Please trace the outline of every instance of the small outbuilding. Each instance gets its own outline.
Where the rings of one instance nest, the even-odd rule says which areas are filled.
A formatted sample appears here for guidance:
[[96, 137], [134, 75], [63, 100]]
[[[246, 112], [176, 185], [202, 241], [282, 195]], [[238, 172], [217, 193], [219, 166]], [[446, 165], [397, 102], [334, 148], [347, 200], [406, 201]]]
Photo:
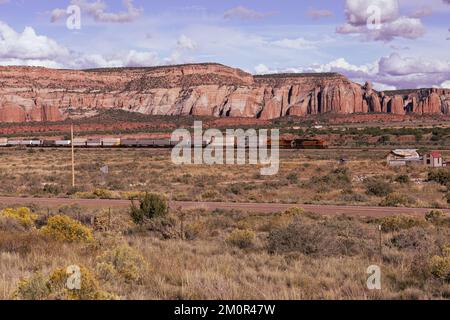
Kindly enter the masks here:
[[441, 153], [437, 151], [433, 151], [433, 152], [424, 155], [423, 160], [424, 161], [424, 165], [429, 166], [427, 167], [437, 168], [445, 166], [445, 164], [443, 159]]
[[389, 166], [400, 166], [413, 165], [422, 164], [422, 159], [419, 154], [417, 150], [418, 149], [398, 149], [391, 151], [387, 157], [387, 162]]

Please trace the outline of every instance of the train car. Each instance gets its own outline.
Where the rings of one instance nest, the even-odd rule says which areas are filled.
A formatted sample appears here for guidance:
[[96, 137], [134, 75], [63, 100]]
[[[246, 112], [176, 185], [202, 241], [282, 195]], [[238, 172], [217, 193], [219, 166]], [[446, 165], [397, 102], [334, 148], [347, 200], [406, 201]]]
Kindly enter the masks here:
[[56, 142], [55, 140], [55, 145], [58, 147], [70, 147], [71, 145], [71, 140], [57, 140]]
[[7, 147], [8, 145], [8, 139], [6, 138], [0, 138], [0, 147]]
[[297, 149], [327, 149], [328, 147], [325, 141], [320, 140], [316, 139], [296, 139], [292, 141], [292, 148]]
[[29, 146], [34, 147], [40, 147], [42, 145], [42, 141], [37, 139], [33, 139], [35, 140], [30, 140], [30, 142]]
[[44, 147], [56, 147], [56, 141], [54, 140], [42, 140], [41, 142], [41, 146]]
[[105, 147], [119, 147], [121, 144], [121, 139], [119, 138], [103, 138], [102, 141], [102, 145]]
[[73, 146], [76, 147], [86, 147], [87, 145], [87, 139], [85, 138], [74, 138], [73, 142]]
[[86, 143], [86, 146], [92, 148], [97, 148], [102, 147], [102, 140], [100, 139], [88, 139]]
[[120, 146], [123, 147], [128, 148], [137, 147], [137, 139], [133, 139], [124, 138], [120, 139]]
[[8, 139], [8, 143], [7, 141], [8, 146], [21, 146], [23, 142], [21, 141], [23, 140], [12, 139]]
[[137, 147], [153, 147], [154, 145], [154, 140], [150, 139], [137, 139]]
[[170, 148], [172, 145], [171, 140], [167, 139], [161, 139], [157, 140], [153, 140], [153, 147], [168, 148]]

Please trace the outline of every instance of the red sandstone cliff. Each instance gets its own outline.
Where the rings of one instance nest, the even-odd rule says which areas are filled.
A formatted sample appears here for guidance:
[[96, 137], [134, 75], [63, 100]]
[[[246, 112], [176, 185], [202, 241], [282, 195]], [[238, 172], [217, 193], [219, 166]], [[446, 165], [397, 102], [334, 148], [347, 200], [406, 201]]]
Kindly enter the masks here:
[[357, 113], [428, 114], [450, 114], [450, 90], [438, 89], [426, 89], [379, 93], [373, 89], [370, 83], [362, 86], [352, 82], [343, 76], [335, 73], [319, 74], [290, 74], [259, 76], [253, 76], [240, 70], [217, 64], [192, 64], [188, 65], [145, 68], [101, 69], [81, 71], [23, 67], [0, 67], [0, 122], [60, 121], [67, 118], [94, 115], [101, 109], [120, 109], [154, 115], [198, 115], [222, 117], [250, 117], [264, 119], [272, 119], [288, 115], [302, 116], [312, 114], [330, 113], [347, 114]]

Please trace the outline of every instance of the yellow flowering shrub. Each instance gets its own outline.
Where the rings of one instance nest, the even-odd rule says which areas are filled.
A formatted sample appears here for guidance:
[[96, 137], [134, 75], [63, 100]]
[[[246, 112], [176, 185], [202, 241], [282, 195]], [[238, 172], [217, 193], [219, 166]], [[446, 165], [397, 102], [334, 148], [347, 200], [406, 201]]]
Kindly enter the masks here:
[[19, 282], [17, 290], [14, 294], [14, 298], [20, 300], [115, 300], [119, 298], [115, 295], [101, 290], [97, 278], [86, 268], [80, 265], [80, 289], [70, 289], [68, 286], [68, 282], [70, 275], [67, 271], [67, 269], [62, 268], [54, 270], [48, 277], [44, 277], [41, 273], [37, 273], [28, 279], [24, 279]]
[[441, 279], [445, 281], [450, 282], [450, 255], [445, 257], [439, 256], [434, 256], [431, 260], [431, 271], [434, 276], [439, 279]]
[[5, 209], [0, 212], [0, 216], [4, 217], [11, 218], [17, 221], [24, 227], [28, 229], [33, 227], [35, 221], [38, 217], [37, 215], [32, 213], [30, 209], [22, 207], [17, 209], [9, 208]]
[[116, 300], [117, 297], [100, 289], [99, 283], [94, 274], [82, 265], [80, 268], [81, 277], [80, 282], [81, 288], [78, 290], [70, 290], [67, 286], [67, 282], [70, 275], [68, 274], [66, 269], [56, 269], [49, 277], [47, 285], [51, 293], [50, 295], [50, 299], [75, 300]]
[[108, 251], [98, 258], [97, 271], [101, 279], [107, 280], [111, 280], [119, 277], [128, 283], [136, 282], [141, 280], [147, 270], [147, 264], [143, 256], [135, 250], [127, 245], [122, 245]]
[[90, 242], [94, 240], [91, 229], [83, 225], [79, 222], [67, 216], [62, 215], [59, 215], [48, 218], [47, 225], [42, 228], [41, 232], [59, 241], [72, 242]]
[[17, 288], [14, 294], [14, 299], [27, 300], [34, 300], [32, 301], [41, 300], [45, 300], [49, 298], [50, 292], [49, 288], [47, 286], [47, 281], [45, 277], [40, 273], [36, 273], [28, 279], [23, 279], [19, 281]]

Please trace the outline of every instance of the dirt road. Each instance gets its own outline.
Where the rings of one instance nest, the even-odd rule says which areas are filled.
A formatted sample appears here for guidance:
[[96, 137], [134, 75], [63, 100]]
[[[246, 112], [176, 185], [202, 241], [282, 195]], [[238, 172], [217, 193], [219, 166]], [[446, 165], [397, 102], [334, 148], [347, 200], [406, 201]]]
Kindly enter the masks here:
[[[427, 213], [432, 209], [422, 208], [402, 208], [380, 207], [352, 206], [320, 205], [269, 204], [253, 203], [228, 203], [206, 202], [182, 202], [174, 201], [169, 204], [172, 209], [183, 209], [204, 208], [209, 210], [220, 209], [232, 210], [233, 209], [258, 213], [269, 213], [280, 212], [293, 207], [299, 207], [309, 212], [326, 215], [337, 215], [344, 214], [354, 216], [383, 217], [383, 216], [407, 214], [420, 216]], [[103, 207], [118, 208], [128, 208], [131, 202], [127, 200], [79, 199], [55, 198], [31, 198], [9, 197], [0, 197], [0, 205], [5, 206], [20, 205], [24, 206], [32, 204], [44, 207], [56, 207], [75, 204], [86, 207], [95, 208]]]

